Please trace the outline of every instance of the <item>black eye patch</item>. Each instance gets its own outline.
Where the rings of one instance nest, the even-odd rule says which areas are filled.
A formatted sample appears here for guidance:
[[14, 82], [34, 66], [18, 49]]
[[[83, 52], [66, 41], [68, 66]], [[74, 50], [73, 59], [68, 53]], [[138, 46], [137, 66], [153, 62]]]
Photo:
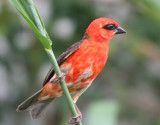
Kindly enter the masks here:
[[108, 24], [106, 25], [102, 28], [109, 30], [115, 30], [117, 27], [113, 24]]

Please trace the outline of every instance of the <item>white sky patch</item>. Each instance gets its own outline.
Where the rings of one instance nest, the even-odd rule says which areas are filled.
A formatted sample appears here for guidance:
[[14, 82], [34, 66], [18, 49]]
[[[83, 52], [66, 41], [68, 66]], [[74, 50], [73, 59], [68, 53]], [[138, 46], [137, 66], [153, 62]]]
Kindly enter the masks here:
[[22, 50], [25, 50], [29, 48], [33, 45], [35, 40], [34, 41], [35, 37], [31, 34], [34, 32], [24, 31], [20, 31], [22, 32], [18, 32], [14, 37], [14, 42], [17, 47]]
[[61, 19], [56, 20], [53, 26], [53, 31], [56, 36], [57, 37], [61, 39], [67, 39], [71, 37], [74, 33], [76, 29], [76, 27], [75, 23], [72, 19], [65, 17], [63, 18], [59, 18]]
[[8, 77], [7, 69], [2, 65], [0, 63], [0, 80], [1, 78], [0, 87], [0, 102], [8, 99], [9, 98], [9, 94], [11, 89], [9, 84]]
[[7, 39], [5, 37], [1, 36], [0, 37], [0, 57], [6, 57], [10, 52], [10, 46]]

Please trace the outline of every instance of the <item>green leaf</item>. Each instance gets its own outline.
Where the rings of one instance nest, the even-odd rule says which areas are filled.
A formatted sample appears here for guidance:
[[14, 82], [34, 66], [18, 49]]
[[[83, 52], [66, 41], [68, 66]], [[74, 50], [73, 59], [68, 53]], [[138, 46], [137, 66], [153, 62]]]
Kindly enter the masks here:
[[17, 10], [24, 18], [28, 23], [37, 36], [41, 42], [45, 49], [51, 49], [52, 42], [49, 37], [46, 31], [42, 20], [34, 4], [29, 0], [11, 0], [11, 3], [14, 5]]

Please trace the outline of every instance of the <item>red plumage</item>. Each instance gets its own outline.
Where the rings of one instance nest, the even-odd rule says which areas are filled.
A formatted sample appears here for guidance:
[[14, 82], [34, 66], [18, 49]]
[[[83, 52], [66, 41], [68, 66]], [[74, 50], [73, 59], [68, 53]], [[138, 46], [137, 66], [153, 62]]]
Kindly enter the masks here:
[[[74, 44], [58, 58], [58, 61], [60, 68], [61, 71], [66, 74], [65, 79], [65, 81], [70, 93], [75, 93], [73, 97], [74, 104], [78, 100], [79, 96], [89, 87], [92, 82], [100, 72], [102, 70], [106, 63], [108, 56], [109, 44], [112, 37], [116, 34], [125, 33], [125, 32], [115, 21], [105, 18], [98, 18], [91, 23], [87, 29], [83, 38], [81, 41]], [[18, 106], [18, 111], [21, 111], [26, 109], [30, 109], [32, 117], [35, 118], [39, 117], [44, 108], [54, 99], [63, 95], [63, 92], [59, 83], [58, 82], [54, 83], [53, 82], [56, 77], [56, 74], [55, 74], [53, 69], [51, 69], [44, 82], [44, 87], [37, 93]]]

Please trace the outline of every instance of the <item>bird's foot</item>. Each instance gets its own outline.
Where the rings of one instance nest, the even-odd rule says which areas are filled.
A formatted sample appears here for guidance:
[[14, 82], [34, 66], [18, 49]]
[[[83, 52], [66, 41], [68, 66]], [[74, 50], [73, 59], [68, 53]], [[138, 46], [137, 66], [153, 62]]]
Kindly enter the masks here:
[[52, 83], [56, 83], [60, 81], [61, 79], [63, 81], [65, 78], [66, 74], [62, 72], [60, 76], [55, 76], [57, 77], [52, 80], [49, 81]]
[[80, 114], [74, 117], [71, 117], [69, 121], [69, 124], [72, 125], [76, 125], [81, 122], [82, 118], [82, 114]]
[[70, 118], [69, 123], [71, 125], [76, 125], [81, 122], [82, 118], [82, 114], [76, 104], [75, 102], [74, 105], [77, 111], [78, 115]]

